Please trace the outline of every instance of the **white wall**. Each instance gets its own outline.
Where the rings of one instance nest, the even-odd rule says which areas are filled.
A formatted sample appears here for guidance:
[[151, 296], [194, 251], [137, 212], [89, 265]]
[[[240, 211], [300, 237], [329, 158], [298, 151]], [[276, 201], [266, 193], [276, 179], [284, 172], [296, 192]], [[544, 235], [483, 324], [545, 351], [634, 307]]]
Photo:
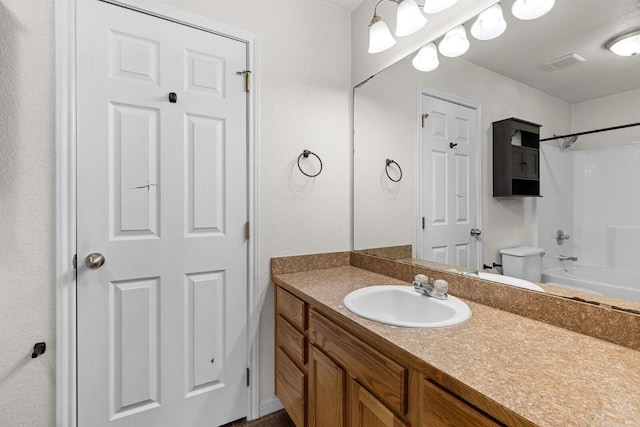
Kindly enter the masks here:
[[[54, 162], [54, 53], [53, 2], [14, 0], [3, 0], [0, 6], [0, 91], [3, 97], [0, 112], [0, 262], [0, 426], [52, 426], [55, 401], [54, 389], [55, 379], [54, 218], [55, 191]], [[32, 360], [30, 355], [34, 342], [47, 341], [47, 352], [40, 358]]]
[[[259, 159], [259, 286], [263, 301], [260, 332], [261, 354], [260, 397], [268, 403], [273, 396], [273, 305], [269, 284], [269, 259], [274, 256], [345, 250], [350, 249], [350, 191], [349, 114], [350, 80], [350, 18], [348, 13], [320, 0], [273, 0], [266, 2], [243, 0], [164, 0], [168, 4], [255, 32], [259, 37], [260, 154]], [[55, 399], [54, 206], [55, 202], [54, 125], [54, 55], [53, 0], [4, 0], [0, 6], [0, 90], [3, 96], [0, 118], [3, 127], [0, 148], [0, 265], [0, 426], [53, 426]], [[297, 156], [306, 148], [318, 153], [324, 162], [324, 171], [316, 180], [304, 179], [294, 166]], [[48, 343], [47, 355], [34, 361], [27, 359], [33, 344], [41, 339]]]
[[[483, 222], [481, 227], [485, 263], [500, 262], [499, 248], [536, 244], [535, 219], [536, 198], [492, 198], [492, 121], [515, 117], [542, 124], [541, 137], [570, 132], [570, 104], [461, 59], [455, 60], [443, 58], [439, 68], [431, 73], [420, 73], [413, 68], [408, 58], [382, 72], [356, 91], [355, 106], [355, 196], [355, 248], [372, 247], [412, 243], [415, 239], [415, 159], [417, 134], [416, 121], [418, 117], [416, 95], [418, 85], [444, 92], [482, 105], [481, 138]], [[387, 157], [397, 158], [406, 175], [393, 198], [380, 184], [381, 159]]]
[[[572, 105], [572, 132], [580, 132], [638, 122], [638, 111], [640, 111], [640, 89], [637, 89], [595, 99]], [[572, 148], [576, 150], [585, 150], [629, 144], [635, 142], [640, 142], [640, 126], [619, 130], [580, 136]]]

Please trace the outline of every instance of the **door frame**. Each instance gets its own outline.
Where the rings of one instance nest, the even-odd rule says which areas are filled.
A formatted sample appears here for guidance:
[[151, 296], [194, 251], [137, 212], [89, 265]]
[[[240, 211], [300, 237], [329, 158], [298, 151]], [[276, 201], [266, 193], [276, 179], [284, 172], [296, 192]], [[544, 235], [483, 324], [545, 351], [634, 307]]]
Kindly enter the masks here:
[[[477, 201], [477, 223], [476, 227], [483, 228], [482, 215], [483, 205], [482, 182], [482, 129], [481, 120], [482, 116], [481, 105], [476, 102], [435, 89], [424, 86], [418, 85], [417, 89], [416, 106], [417, 112], [416, 117], [421, 118], [423, 109], [422, 97], [424, 95], [444, 101], [470, 108], [474, 110], [476, 115], [477, 153], [476, 153], [477, 183], [476, 188], [478, 200]], [[423, 149], [422, 144], [422, 132], [421, 119], [416, 120], [416, 138], [417, 154], [415, 162], [416, 174], [415, 188], [417, 204], [416, 208], [416, 257], [421, 259], [422, 253], [422, 225], [421, 221], [423, 201], [422, 192], [423, 177], [422, 164]], [[477, 256], [477, 260], [478, 270], [482, 266], [483, 252], [482, 240], [478, 239]]]
[[[55, 270], [56, 318], [56, 427], [77, 427], [77, 340], [76, 273], [74, 267], [74, 259], [76, 252], [76, 85], [76, 2], [85, 0], [55, 0], [55, 78], [56, 98], [55, 103], [56, 143], [56, 219]], [[259, 145], [258, 120], [258, 38], [256, 34], [221, 22], [151, 0], [99, 0], [246, 43], [248, 69], [252, 71], [252, 87], [247, 100], [247, 154], [248, 216], [251, 226], [251, 235], [248, 241], [247, 338], [247, 365], [251, 373], [251, 382], [247, 389], [247, 419], [259, 418], [259, 306], [257, 256], [258, 252], [258, 149]]]

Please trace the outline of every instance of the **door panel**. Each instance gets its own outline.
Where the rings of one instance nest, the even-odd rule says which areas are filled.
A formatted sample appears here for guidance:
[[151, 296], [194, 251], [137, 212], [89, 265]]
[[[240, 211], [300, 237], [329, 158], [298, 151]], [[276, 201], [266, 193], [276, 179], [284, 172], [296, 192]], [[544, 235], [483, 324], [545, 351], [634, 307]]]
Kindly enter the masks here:
[[112, 385], [111, 406], [111, 416], [116, 419], [135, 413], [154, 408], [159, 405], [160, 386], [159, 363], [159, 299], [160, 277], [114, 282], [109, 283], [109, 313], [111, 359], [113, 364], [110, 381]]
[[[83, 427], [130, 426], [143, 427], [204, 426], [224, 424], [246, 415], [246, 332], [247, 246], [243, 228], [247, 218], [246, 128], [247, 102], [243, 76], [235, 74], [246, 69], [246, 44], [96, 0], [78, 1], [77, 193], [78, 253], [77, 291], [78, 357], [78, 426]], [[83, 266], [83, 257], [94, 251], [103, 253], [107, 262], [95, 271]], [[176, 93], [175, 103], [168, 100], [171, 92]]]
[[425, 216], [425, 227], [421, 230], [420, 257], [442, 263], [459, 265], [470, 268], [477, 268], [478, 261], [478, 239], [470, 235], [471, 228], [477, 227], [478, 203], [478, 170], [477, 165], [478, 143], [476, 110], [424, 94], [422, 100], [422, 114], [429, 114], [421, 134], [422, 151], [421, 216]]

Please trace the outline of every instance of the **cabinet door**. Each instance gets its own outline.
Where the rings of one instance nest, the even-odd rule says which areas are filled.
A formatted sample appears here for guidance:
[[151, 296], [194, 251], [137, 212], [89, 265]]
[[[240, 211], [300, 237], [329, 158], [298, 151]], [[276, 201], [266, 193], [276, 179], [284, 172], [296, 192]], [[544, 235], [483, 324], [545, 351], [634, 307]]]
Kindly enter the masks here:
[[311, 344], [309, 354], [309, 392], [308, 419], [310, 427], [341, 427], [345, 426], [345, 371], [339, 366], [313, 345]]
[[526, 178], [525, 158], [525, 154], [526, 150], [519, 146], [512, 146], [511, 149], [512, 174], [512, 178]]
[[524, 155], [523, 162], [524, 160], [525, 177], [529, 179], [538, 179], [539, 175], [539, 169], [538, 165], [539, 157], [539, 151], [537, 150], [528, 149], [524, 151]]
[[356, 381], [351, 380], [350, 395], [350, 427], [407, 427], [407, 425]]

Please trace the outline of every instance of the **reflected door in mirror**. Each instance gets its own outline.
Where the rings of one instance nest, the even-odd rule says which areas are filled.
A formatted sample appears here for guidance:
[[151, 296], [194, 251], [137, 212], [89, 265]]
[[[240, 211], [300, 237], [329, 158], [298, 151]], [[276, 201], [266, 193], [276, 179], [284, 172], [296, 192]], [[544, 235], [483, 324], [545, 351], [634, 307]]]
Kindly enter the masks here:
[[428, 115], [421, 130], [421, 147], [422, 151], [420, 171], [421, 214], [424, 219], [420, 232], [419, 257], [445, 264], [454, 264], [463, 267], [477, 269], [479, 264], [478, 252], [479, 236], [472, 235], [471, 229], [478, 226], [478, 200], [479, 184], [478, 151], [477, 143], [479, 139], [477, 109], [424, 94], [422, 94], [422, 115]]

